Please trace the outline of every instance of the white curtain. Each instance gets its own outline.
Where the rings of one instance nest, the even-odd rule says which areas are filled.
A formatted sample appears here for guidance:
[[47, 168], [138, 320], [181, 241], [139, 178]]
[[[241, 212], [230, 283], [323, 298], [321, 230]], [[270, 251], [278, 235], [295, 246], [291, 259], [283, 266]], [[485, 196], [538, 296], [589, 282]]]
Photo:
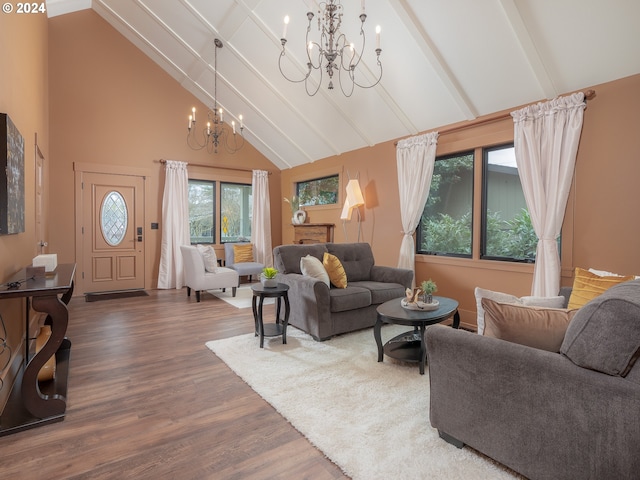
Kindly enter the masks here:
[[532, 290], [532, 295], [541, 296], [550, 296], [557, 295], [560, 285], [561, 266], [557, 244], [557, 239], [560, 234], [574, 170], [577, 151], [582, 127], [585, 104], [583, 93], [577, 93], [569, 96], [557, 98], [551, 101], [529, 106], [511, 113], [514, 120], [514, 140], [516, 160], [526, 202], [538, 240]]
[[166, 161], [165, 168], [165, 182], [162, 206], [162, 230], [161, 251], [158, 282], [158, 289], [182, 288], [184, 281], [183, 263], [180, 249], [180, 245], [190, 245], [188, 195], [188, 180], [187, 163], [178, 161]]
[[397, 147], [397, 165], [400, 202], [400, 213], [403, 231], [403, 235], [397, 267], [415, 270], [415, 246], [413, 235], [423, 212], [428, 197], [434, 166], [438, 132], [427, 133], [399, 141]]
[[253, 242], [255, 246], [256, 254], [256, 261], [263, 264], [267, 267], [273, 267], [273, 262], [271, 232], [270, 203], [268, 176], [268, 171], [254, 170], [252, 179], [253, 209], [252, 224], [251, 229]]

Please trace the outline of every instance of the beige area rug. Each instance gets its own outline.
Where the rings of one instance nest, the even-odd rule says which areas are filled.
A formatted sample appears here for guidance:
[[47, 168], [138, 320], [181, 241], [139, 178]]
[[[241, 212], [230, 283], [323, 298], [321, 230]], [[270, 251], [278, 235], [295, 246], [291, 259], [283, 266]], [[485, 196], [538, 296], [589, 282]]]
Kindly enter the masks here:
[[[221, 290], [212, 290], [207, 292], [226, 302], [238, 308], [251, 308], [253, 295], [250, 284], [246, 284], [240, 286], [236, 291], [236, 296], [232, 297], [232, 288], [227, 288], [225, 293]], [[273, 304], [276, 300], [273, 298], [265, 298], [263, 304], [264, 305]]]
[[[372, 329], [340, 336], [324, 342], [316, 342], [308, 335], [293, 327], [287, 329], [287, 344], [283, 346], [281, 337], [265, 338], [264, 349], [259, 348], [259, 340], [252, 334], [208, 342], [207, 346], [262, 397], [329, 458], [354, 480], [397, 479], [489, 479], [494, 480], [519, 478], [469, 448], [458, 449], [442, 440], [429, 424], [429, 374], [419, 375], [417, 364], [402, 364], [385, 357], [383, 364], [377, 362], [377, 350]], [[382, 336], [384, 342], [403, 331], [407, 327], [383, 325]]]

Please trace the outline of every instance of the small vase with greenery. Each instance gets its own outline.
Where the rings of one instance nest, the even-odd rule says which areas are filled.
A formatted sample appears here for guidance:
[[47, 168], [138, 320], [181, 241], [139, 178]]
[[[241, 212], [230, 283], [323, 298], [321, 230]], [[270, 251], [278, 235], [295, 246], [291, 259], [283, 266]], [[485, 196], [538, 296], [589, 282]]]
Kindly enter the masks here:
[[433, 302], [433, 295], [437, 290], [437, 286], [435, 282], [431, 279], [427, 280], [423, 280], [419, 288], [422, 290], [423, 298], [425, 303], [430, 304]]
[[265, 267], [261, 274], [261, 281], [264, 286], [268, 288], [276, 287], [277, 285], [276, 275], [278, 274], [278, 270], [274, 268], [270, 267]]

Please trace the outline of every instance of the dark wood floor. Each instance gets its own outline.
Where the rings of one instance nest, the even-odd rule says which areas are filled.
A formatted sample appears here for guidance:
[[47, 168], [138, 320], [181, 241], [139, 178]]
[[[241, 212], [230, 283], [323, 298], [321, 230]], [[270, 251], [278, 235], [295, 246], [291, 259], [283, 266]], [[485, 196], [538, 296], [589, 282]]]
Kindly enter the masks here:
[[205, 346], [206, 341], [253, 332], [251, 309], [237, 309], [208, 294], [197, 304], [194, 296], [188, 299], [185, 291], [150, 291], [150, 296], [88, 303], [81, 297], [74, 297], [69, 305], [70, 317], [68, 337], [72, 341], [67, 413], [64, 421], [0, 438], [0, 479], [147, 479], [345, 479], [341, 471], [238, 377]]

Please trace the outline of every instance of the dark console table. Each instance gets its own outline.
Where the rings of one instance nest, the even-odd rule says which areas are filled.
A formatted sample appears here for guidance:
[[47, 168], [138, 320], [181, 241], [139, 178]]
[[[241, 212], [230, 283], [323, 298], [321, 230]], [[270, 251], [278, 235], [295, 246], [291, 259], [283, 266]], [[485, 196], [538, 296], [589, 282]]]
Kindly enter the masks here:
[[[17, 376], [10, 396], [0, 418], [0, 436], [6, 435], [44, 424], [63, 421], [66, 409], [67, 381], [71, 342], [65, 337], [68, 324], [68, 313], [67, 306], [72, 296], [74, 284], [75, 264], [59, 264], [53, 274], [38, 278], [26, 278], [26, 268], [13, 276], [7, 283], [18, 282], [18, 287], [0, 289], [0, 299], [24, 297], [27, 302], [27, 318], [25, 346], [26, 350], [25, 363]], [[45, 323], [51, 325], [51, 336], [45, 345], [33, 357], [29, 359], [29, 302], [35, 311], [47, 314]], [[53, 354], [56, 359], [56, 374], [54, 379], [38, 383], [38, 373]]]

